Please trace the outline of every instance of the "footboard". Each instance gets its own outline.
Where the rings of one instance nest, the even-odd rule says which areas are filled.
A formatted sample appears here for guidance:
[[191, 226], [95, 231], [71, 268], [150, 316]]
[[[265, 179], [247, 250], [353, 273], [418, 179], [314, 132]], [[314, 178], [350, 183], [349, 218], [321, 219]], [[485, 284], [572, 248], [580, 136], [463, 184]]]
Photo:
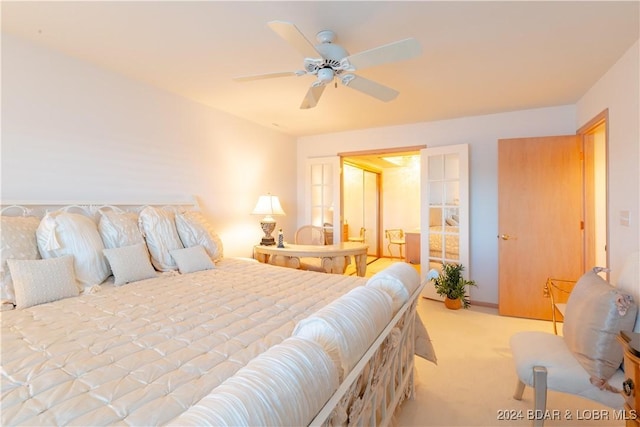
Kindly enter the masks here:
[[407, 397], [413, 398], [414, 388], [413, 377], [415, 345], [415, 330], [416, 312], [418, 299], [424, 285], [421, 285], [413, 294], [410, 299], [396, 314], [355, 366], [345, 378], [337, 390], [309, 425], [314, 426], [362, 425], [375, 426], [384, 426], [389, 425], [395, 410]]

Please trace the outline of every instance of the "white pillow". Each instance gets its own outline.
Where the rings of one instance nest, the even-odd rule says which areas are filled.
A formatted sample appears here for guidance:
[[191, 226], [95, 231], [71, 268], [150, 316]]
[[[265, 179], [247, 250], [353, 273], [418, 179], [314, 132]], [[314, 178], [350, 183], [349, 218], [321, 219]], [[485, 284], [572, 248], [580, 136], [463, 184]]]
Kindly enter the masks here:
[[101, 216], [98, 224], [98, 228], [105, 247], [108, 249], [134, 245], [140, 243], [145, 243], [138, 225], [138, 214], [131, 212], [126, 212], [122, 213], [110, 210], [100, 211]]
[[221, 240], [211, 225], [201, 212], [195, 211], [188, 211], [176, 214], [176, 226], [181, 240], [185, 247], [190, 247], [198, 245], [203, 246], [211, 258], [216, 261], [223, 257], [223, 245]]
[[8, 260], [8, 265], [12, 273], [15, 291], [17, 308], [26, 308], [36, 305], [78, 295], [79, 292], [74, 273], [74, 262], [72, 256], [68, 255], [56, 258], [37, 260]]
[[16, 217], [2, 216], [0, 224], [0, 303], [3, 309], [11, 309], [15, 303], [15, 294], [10, 271], [7, 264], [8, 259], [32, 260], [41, 258], [38, 249], [36, 238], [36, 231], [40, 222], [39, 218], [33, 217]]
[[114, 284], [119, 285], [154, 277], [157, 275], [149, 259], [149, 255], [145, 243], [143, 243], [117, 248], [106, 249], [103, 251], [111, 267], [114, 277]]
[[139, 227], [142, 232], [147, 244], [151, 257], [151, 261], [156, 270], [163, 271], [177, 270], [177, 266], [170, 253], [171, 250], [180, 249], [184, 247], [176, 229], [174, 213], [164, 210], [148, 206], [141, 211], [139, 217]]
[[215, 265], [203, 247], [199, 245], [192, 247], [170, 251], [171, 255], [175, 260], [178, 266], [179, 271], [183, 274], [188, 273], [215, 268]]
[[104, 245], [97, 228], [97, 224], [91, 219], [83, 215], [57, 211], [59, 212], [48, 213], [41, 221], [36, 233], [39, 250], [42, 258], [52, 258], [67, 255], [73, 255], [76, 278], [85, 289], [103, 282], [111, 273], [107, 261], [103, 254]]

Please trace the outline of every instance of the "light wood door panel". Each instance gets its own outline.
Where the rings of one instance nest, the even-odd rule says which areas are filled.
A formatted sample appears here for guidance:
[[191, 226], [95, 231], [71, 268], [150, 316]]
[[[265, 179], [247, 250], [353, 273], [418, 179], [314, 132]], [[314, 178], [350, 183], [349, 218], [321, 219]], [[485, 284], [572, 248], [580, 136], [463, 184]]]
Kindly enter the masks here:
[[543, 297], [543, 288], [547, 277], [576, 280], [583, 270], [583, 217], [581, 139], [576, 135], [531, 138], [503, 139], [498, 142], [499, 238], [499, 312], [503, 315], [541, 319], [551, 319], [550, 299]]

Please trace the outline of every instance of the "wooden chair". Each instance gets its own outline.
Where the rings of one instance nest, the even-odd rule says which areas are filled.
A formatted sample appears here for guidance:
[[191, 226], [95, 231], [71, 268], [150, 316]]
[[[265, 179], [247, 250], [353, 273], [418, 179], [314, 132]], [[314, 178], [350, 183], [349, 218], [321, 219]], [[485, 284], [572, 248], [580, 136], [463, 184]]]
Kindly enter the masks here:
[[294, 238], [295, 244], [316, 245], [325, 245], [325, 235], [324, 228], [319, 226], [308, 225], [304, 225], [297, 230]]
[[[295, 244], [310, 245], [325, 245], [325, 234], [324, 227], [309, 225], [304, 225], [296, 231], [294, 239]], [[322, 264], [322, 259], [318, 258], [308, 258], [300, 258], [300, 269], [322, 272], [326, 272]]]
[[[557, 327], [557, 321], [564, 319], [564, 315], [566, 310], [566, 303], [572, 290], [576, 283], [576, 280], [568, 280], [548, 278], [544, 287], [544, 296], [550, 298], [552, 313], [552, 321], [554, 334], [558, 336]], [[558, 315], [562, 318], [558, 319]]]
[[323, 224], [323, 228], [325, 236], [325, 245], [332, 245], [334, 242], [334, 231], [333, 224], [331, 223], [326, 222]]
[[359, 236], [353, 237], [349, 237], [347, 241], [354, 242], [364, 243], [365, 239], [366, 228], [362, 227], [361, 226]]
[[390, 256], [393, 258], [391, 249], [391, 245], [399, 245], [400, 257], [402, 260], [403, 256], [403, 247], [406, 245], [404, 231], [401, 229], [385, 229], [385, 235], [388, 241], [388, 248]]

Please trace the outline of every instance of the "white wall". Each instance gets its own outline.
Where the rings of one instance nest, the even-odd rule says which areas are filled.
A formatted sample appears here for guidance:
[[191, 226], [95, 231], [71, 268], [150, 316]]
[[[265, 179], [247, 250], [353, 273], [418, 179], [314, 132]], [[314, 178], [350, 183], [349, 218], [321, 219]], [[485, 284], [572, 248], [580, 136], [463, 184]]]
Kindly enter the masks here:
[[296, 173], [296, 143], [293, 138], [104, 70], [78, 59], [66, 56], [3, 33], [2, 40], [2, 146], [1, 154], [2, 200], [43, 201], [120, 201], [127, 202], [183, 199], [191, 195], [198, 196], [205, 211], [213, 220], [223, 240], [226, 256], [251, 256], [253, 244], [257, 243], [262, 235], [257, 218], [250, 215], [259, 195], [268, 192], [279, 195], [287, 216], [277, 220], [287, 235], [293, 235], [296, 224], [296, 184], [292, 178]]
[[[409, 166], [394, 168], [384, 168], [382, 176], [383, 185], [382, 198], [383, 205], [382, 214], [382, 229], [394, 229], [399, 228], [405, 231], [414, 231], [420, 229], [420, 159], [418, 155], [417, 161]], [[382, 235], [383, 256], [390, 256], [387, 239]], [[398, 256], [398, 246], [392, 246], [393, 256]]]
[[304, 160], [310, 157], [331, 156], [341, 152], [421, 145], [436, 146], [462, 144], [470, 144], [470, 231], [471, 259], [468, 271], [471, 277], [479, 286], [470, 290], [472, 300], [498, 304], [498, 277], [497, 214], [498, 205], [497, 182], [497, 140], [501, 138], [571, 134], [575, 134], [575, 105], [557, 107], [529, 110], [432, 122], [304, 137], [298, 140], [298, 209], [302, 212], [304, 200]]
[[[609, 138], [608, 150], [609, 168], [609, 230], [610, 236], [609, 257], [612, 274], [611, 278], [614, 283], [627, 255], [640, 249], [640, 95], [640, 41], [636, 42], [617, 62], [577, 103], [576, 128], [580, 128], [596, 115], [608, 108], [609, 114], [608, 126]], [[629, 227], [620, 224], [620, 211], [627, 211], [631, 214]]]

